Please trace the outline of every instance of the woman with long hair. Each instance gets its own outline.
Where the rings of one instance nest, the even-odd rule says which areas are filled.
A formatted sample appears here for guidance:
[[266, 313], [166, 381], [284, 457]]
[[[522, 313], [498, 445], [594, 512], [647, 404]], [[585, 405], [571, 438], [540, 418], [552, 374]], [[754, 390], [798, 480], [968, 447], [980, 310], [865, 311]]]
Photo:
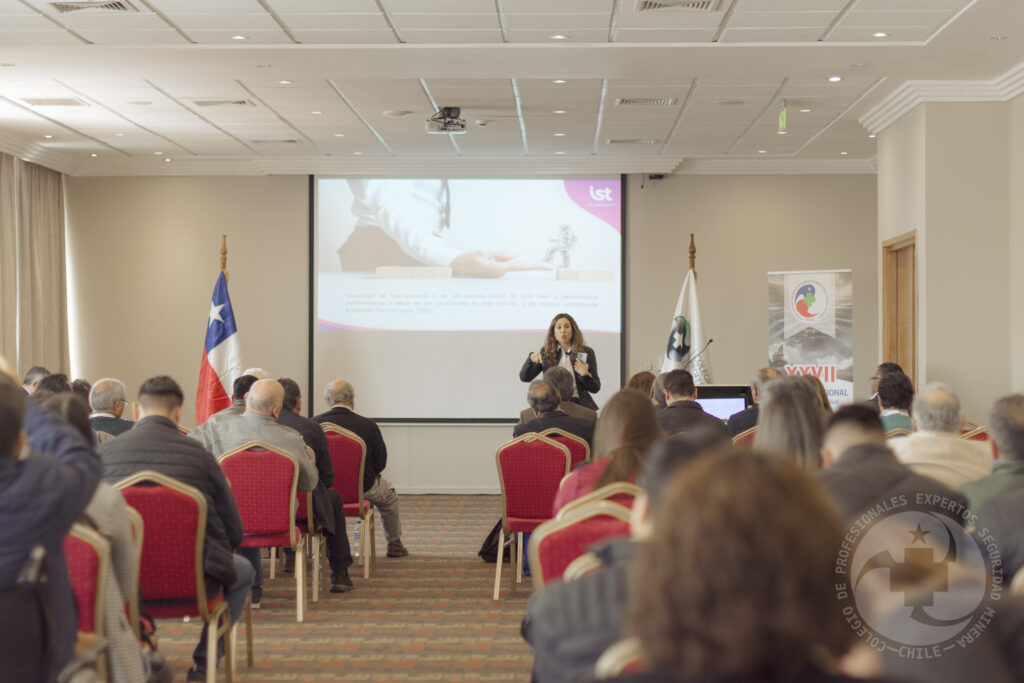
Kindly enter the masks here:
[[821, 408], [823, 419], [827, 421], [833, 415], [834, 411], [829, 400], [826, 388], [818, 377], [812, 374], [804, 374], [799, 376], [810, 385], [814, 390]]
[[820, 401], [811, 384], [799, 376], [782, 376], [766, 384], [760, 403], [757, 431], [754, 436], [753, 448], [763, 452], [788, 457], [809, 470], [819, 470], [821, 466], [820, 452], [825, 422]]
[[651, 446], [662, 434], [652, 404], [647, 396], [633, 389], [624, 389], [614, 394], [601, 411], [595, 430], [592, 462], [579, 467], [562, 482], [554, 503], [555, 512], [567, 503], [605, 485], [619, 481], [634, 481], [642, 466], [644, 457]]
[[520, 379], [525, 382], [531, 381], [543, 371], [555, 366], [562, 366], [572, 372], [575, 380], [574, 399], [581, 405], [596, 411], [597, 406], [590, 394], [599, 392], [601, 385], [597, 370], [596, 354], [593, 349], [585, 345], [583, 335], [574, 319], [568, 313], [559, 313], [552, 320], [546, 335], [544, 344], [540, 351], [532, 352], [525, 361], [519, 373]]

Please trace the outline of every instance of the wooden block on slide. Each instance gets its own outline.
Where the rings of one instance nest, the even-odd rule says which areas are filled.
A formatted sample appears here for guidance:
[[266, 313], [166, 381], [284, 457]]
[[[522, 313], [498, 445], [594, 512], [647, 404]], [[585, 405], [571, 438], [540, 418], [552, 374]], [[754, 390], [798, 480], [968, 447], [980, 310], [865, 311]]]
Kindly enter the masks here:
[[557, 269], [556, 280], [565, 281], [600, 282], [608, 282], [612, 281], [614, 276], [612, 271], [602, 270]]
[[375, 277], [385, 279], [451, 279], [453, 270], [449, 267], [426, 267], [378, 266], [375, 270]]

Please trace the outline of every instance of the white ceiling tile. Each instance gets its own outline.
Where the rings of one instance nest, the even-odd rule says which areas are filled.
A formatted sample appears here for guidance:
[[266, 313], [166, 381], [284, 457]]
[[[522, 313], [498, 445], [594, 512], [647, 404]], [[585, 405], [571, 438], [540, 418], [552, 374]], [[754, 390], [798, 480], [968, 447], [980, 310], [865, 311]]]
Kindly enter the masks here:
[[156, 15], [149, 13], [127, 14], [92, 14], [86, 12], [61, 15], [56, 18], [61, 24], [75, 31], [81, 31], [90, 29], [105, 30], [160, 29], [166, 29], [171, 27]]
[[869, 12], [851, 11], [839, 22], [838, 26], [867, 26], [874, 27], [878, 30], [885, 30], [892, 27], [907, 26], [917, 27], [926, 26], [936, 26], [946, 21], [953, 12], [949, 10], [931, 10], [927, 11], [877, 11]]
[[879, 30], [873, 27], [838, 27], [826, 38], [825, 42], [852, 42], [881, 44], [896, 42], [925, 42], [935, 33], [936, 27], [925, 26], [923, 27], [889, 27], [884, 30], [889, 34], [884, 40], [873, 37], [873, 33]]
[[51, 30], [36, 30], [26, 31], [8, 30], [0, 24], [0, 45], [7, 47], [15, 45], [26, 45], [30, 46], [47, 45], [57, 46], [62, 45], [82, 45], [82, 42], [67, 31], [59, 29]]
[[733, 15], [728, 25], [729, 28], [772, 28], [827, 27], [834, 19], [837, 13], [829, 11], [830, 12], [797, 12], [775, 13], [764, 12], [748, 13], [737, 13]]
[[[843, 9], [848, 4], [849, 0], [737, 0], [736, 12], [763, 12], [770, 11], [775, 12], [826, 11], [831, 10], [837, 12]], [[891, 0], [880, 0], [885, 3]], [[862, 5], [864, 0], [860, 0]]]
[[542, 13], [520, 14], [506, 14], [506, 23], [509, 28], [516, 29], [522, 28], [529, 29], [533, 28], [540, 29], [561, 29], [570, 30], [576, 28], [590, 28], [607, 29], [610, 25], [610, 15], [602, 13], [570, 14]]
[[615, 32], [614, 42], [619, 43], [706, 43], [711, 42], [717, 32], [715, 28], [697, 29], [663, 29], [641, 28], [620, 28]]
[[78, 32], [84, 37], [94, 43], [99, 44], [121, 45], [128, 44], [144, 45], [161, 44], [187, 44], [187, 40], [178, 32], [169, 28], [159, 30], [133, 30], [129, 31], [107, 30], [83, 30]]
[[292, 32], [300, 42], [310, 44], [393, 44], [398, 42], [392, 30], [368, 29], [352, 29], [350, 30], [293, 30]]
[[386, 19], [382, 13], [375, 13], [320, 14], [293, 14], [281, 15], [281, 18], [289, 29], [294, 30], [365, 29], [363, 28], [390, 30]]
[[500, 29], [497, 13], [492, 12], [485, 14], [445, 14], [423, 13], [397, 14], [393, 15], [396, 27], [401, 31], [412, 29]]
[[478, 30], [474, 29], [466, 30], [401, 30], [402, 37], [407, 43], [424, 44], [442, 44], [449, 43], [453, 44], [496, 43], [501, 43], [503, 39], [501, 31], [497, 28], [486, 30]]
[[252, 45], [267, 44], [291, 44], [292, 40], [280, 29], [266, 31], [260, 30], [246, 30], [241, 33], [248, 38], [243, 41], [234, 40], [233, 35], [239, 35], [239, 31], [186, 29], [189, 36], [200, 44], [230, 44], [237, 45], [241, 48]]
[[279, 30], [278, 25], [270, 15], [264, 12], [252, 14], [228, 14], [221, 16], [217, 15], [183, 14], [174, 16], [173, 21], [181, 28], [186, 31], [197, 29], [209, 30], [214, 29], [221, 29], [237, 33], [254, 30]]
[[913, 10], [923, 11], [928, 10], [958, 10], [970, 4], [973, 0], [860, 0], [855, 7], [855, 11], [890, 11]]
[[280, 15], [305, 14], [364, 13], [380, 14], [380, 10], [375, 0], [266, 0], [269, 6]]
[[37, 11], [30, 6], [27, 6], [16, 0], [0, 0], [0, 17], [23, 15], [37, 15]]
[[563, 14], [576, 14], [588, 12], [600, 12], [611, 13], [615, 0], [501, 0], [507, 14], [522, 14], [552, 12]]
[[781, 42], [795, 43], [802, 42], [816, 42], [823, 32], [821, 28], [779, 28], [775, 29], [769, 28], [728, 28], [723, 33], [720, 42], [725, 43], [748, 43]]
[[233, 14], [251, 14], [264, 13], [263, 9], [257, 0], [147, 0], [151, 5], [173, 18], [183, 14], [205, 14], [210, 15]]
[[619, 16], [617, 24], [620, 28], [664, 28], [689, 29], [718, 28], [724, 17], [724, 12], [693, 12], [670, 10], [661, 10], [640, 12], [623, 10]]
[[496, 13], [496, 6], [494, 0], [433, 0], [429, 3], [422, 0], [381, 0], [381, 4], [393, 14], [410, 13], [418, 13], [427, 10], [433, 13], [444, 14], [467, 13]]
[[529, 29], [509, 29], [510, 43], [556, 43], [560, 44], [583, 43], [608, 43], [608, 28], [604, 29], [578, 29], [565, 34], [568, 39], [556, 41], [551, 38], [552, 34], [551, 30]]
[[0, 14], [0, 31], [6, 32], [18, 30], [54, 30], [58, 28], [50, 21], [44, 17], [38, 14], [6, 15]]

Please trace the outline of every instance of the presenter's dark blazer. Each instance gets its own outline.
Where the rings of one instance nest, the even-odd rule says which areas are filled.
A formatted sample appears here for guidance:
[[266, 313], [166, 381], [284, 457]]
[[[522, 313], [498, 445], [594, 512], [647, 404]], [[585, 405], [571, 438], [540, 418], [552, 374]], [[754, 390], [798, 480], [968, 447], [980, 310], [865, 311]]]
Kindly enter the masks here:
[[[596, 359], [596, 355], [591, 347], [584, 345], [584, 351], [587, 355], [587, 364], [591, 373], [587, 376], [583, 376], [573, 371], [577, 389], [579, 404], [596, 411], [597, 405], [589, 394], [598, 392], [601, 386]], [[528, 382], [534, 379], [544, 371], [559, 364], [563, 353], [558, 347], [553, 363], [544, 358], [544, 363], [533, 363], [528, 355], [519, 373], [521, 381]], [[575, 363], [576, 353], [570, 352], [570, 357], [573, 364]]]

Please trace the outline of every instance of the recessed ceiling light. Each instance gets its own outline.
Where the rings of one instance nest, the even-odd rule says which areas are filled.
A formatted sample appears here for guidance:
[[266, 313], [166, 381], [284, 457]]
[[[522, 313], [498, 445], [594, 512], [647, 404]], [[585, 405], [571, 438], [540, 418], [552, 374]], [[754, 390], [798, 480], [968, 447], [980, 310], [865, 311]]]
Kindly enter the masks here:
[[166, 162], [170, 162], [173, 160], [170, 158], [164, 158], [163, 161]]
[[776, 132], [779, 135], [785, 135], [789, 132], [784, 130], [780, 130]]
[[98, 157], [98, 154], [96, 153], [92, 153], [91, 152], [90, 157], [94, 158]]
[[357, 151], [352, 153], [354, 154], [352, 155], [361, 155], [364, 153]]
[[560, 133], [554, 133], [553, 135], [557, 137], [564, 137], [566, 134], [562, 132], [558, 132]]
[[281, 80], [277, 82], [282, 85], [288, 85], [292, 84], [292, 81], [288, 80]]
[[158, 156], [163, 154], [163, 152], [157, 151], [158, 152], [153, 152], [153, 154]]
[[843, 79], [839, 76], [831, 76], [827, 79], [831, 82], [838, 82], [842, 80]]
[[9, 68], [14, 67], [17, 65], [13, 63], [0, 63], [0, 68]]
[[238, 35], [231, 36], [233, 40], [239, 40], [239, 41], [248, 39], [248, 37], [243, 35], [238, 34]]
[[322, 111], [315, 110], [310, 112], [313, 115], [321, 115], [322, 113]]
[[557, 40], [564, 40], [568, 37], [567, 36], [562, 34], [556, 34], [551, 36], [552, 39]]
[[866, 63], [851, 63], [850, 66], [852, 68], [861, 68], [866, 67], [869, 65]]
[[812, 110], [808, 108], [804, 108], [799, 110], [802, 113], [810, 113]]
[[43, 138], [47, 139], [51, 139], [55, 136], [51, 135], [48, 134], [43, 136], [45, 137]]
[[880, 31], [879, 32], [875, 32], [872, 37], [879, 38], [883, 38], [888, 37], [888, 33]]
[[868, 137], [869, 138], [873, 139], [877, 137], [877, 135], [872, 133], [873, 134], [869, 134]]
[[404, 118], [410, 115], [412, 112], [408, 110], [386, 110], [381, 113], [386, 117], [397, 119]]
[[563, 79], [556, 79], [552, 81], [552, 83], [557, 84], [563, 84], [567, 83], [567, 81]]
[[767, 152], [767, 150], [758, 150], [757, 153], [760, 154], [766, 154]]
[[996, 34], [998, 35], [992, 35], [988, 36], [989, 41], [990, 40], [1003, 40], [1007, 39], [1008, 36], [1004, 35], [1000, 35]]
[[556, 151], [555, 154], [558, 155], [563, 155], [566, 153], [563, 151]]
[[346, 135], [343, 133], [336, 133], [335, 132], [334, 137], [343, 137]]
[[120, 132], [116, 133], [115, 132], [115, 136], [120, 137], [124, 137], [126, 133]]
[[843, 150], [840, 154], [844, 156], [848, 155], [848, 152], [844, 151]]
[[567, 110], [563, 110], [559, 109], [561, 110], [555, 110], [551, 113], [558, 114], [563, 114], [567, 113]]

